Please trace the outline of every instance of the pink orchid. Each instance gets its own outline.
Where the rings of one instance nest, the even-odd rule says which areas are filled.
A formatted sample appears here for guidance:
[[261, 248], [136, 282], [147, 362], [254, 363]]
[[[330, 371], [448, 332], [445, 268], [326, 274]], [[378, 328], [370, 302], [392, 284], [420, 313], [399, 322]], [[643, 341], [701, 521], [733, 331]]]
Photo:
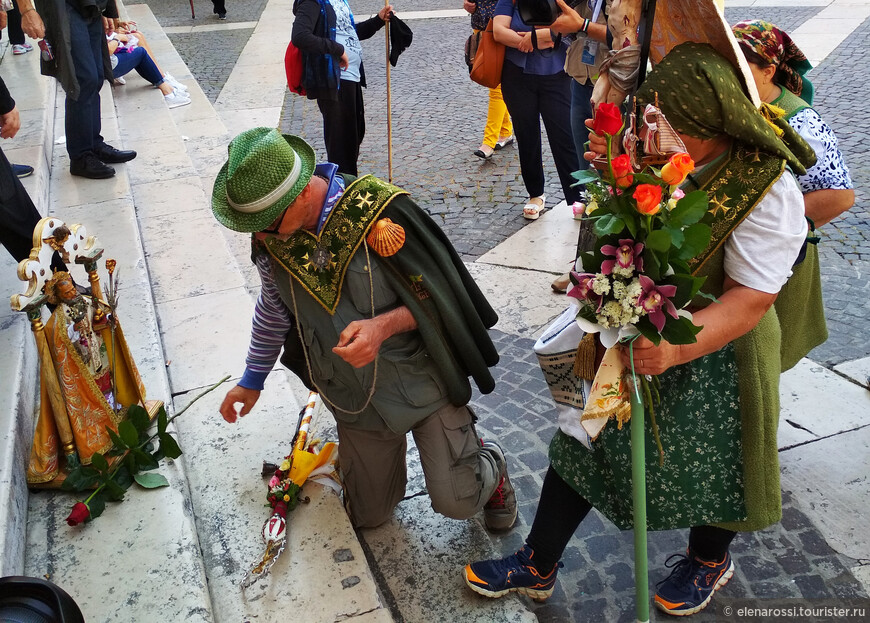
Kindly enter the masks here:
[[638, 299], [637, 306], [642, 308], [646, 312], [657, 331], [661, 332], [666, 320], [665, 311], [675, 320], [679, 317], [676, 309], [670, 298], [676, 294], [677, 287], [673, 285], [665, 285], [657, 286], [653, 280], [643, 275], [639, 275], [639, 282], [642, 288], [642, 292]]
[[577, 273], [572, 271], [571, 273], [578, 283], [572, 289], [568, 291], [567, 296], [575, 298], [579, 300], [590, 300], [590, 294], [594, 296], [592, 288], [592, 283], [595, 278], [595, 274], [585, 273]]
[[641, 254], [644, 247], [643, 243], [636, 243], [630, 239], [621, 239], [619, 242], [619, 247], [612, 245], [605, 245], [601, 247], [602, 254], [617, 258], [613, 260], [604, 260], [601, 265], [601, 271], [605, 274], [611, 274], [614, 268], [617, 264], [624, 269], [635, 268], [639, 274], [643, 269], [643, 262]]

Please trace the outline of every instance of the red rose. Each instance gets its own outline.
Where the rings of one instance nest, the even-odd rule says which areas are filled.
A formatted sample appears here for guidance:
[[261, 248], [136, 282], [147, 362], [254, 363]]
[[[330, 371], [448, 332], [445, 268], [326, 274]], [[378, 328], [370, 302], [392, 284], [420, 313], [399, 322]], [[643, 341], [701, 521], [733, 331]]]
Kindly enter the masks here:
[[88, 519], [90, 515], [90, 511], [88, 506], [81, 502], [77, 502], [73, 507], [70, 514], [66, 519], [69, 526], [76, 526]]
[[637, 202], [637, 208], [640, 213], [647, 215], [654, 215], [661, 209], [662, 189], [659, 185], [645, 184], [639, 184], [632, 196]]
[[622, 154], [612, 160], [611, 164], [615, 177], [615, 182], [618, 187], [624, 189], [630, 186], [633, 182], [633, 171], [629, 157], [627, 154]]
[[600, 136], [606, 135], [615, 136], [622, 129], [623, 123], [621, 112], [615, 104], [604, 102], [599, 105], [594, 114], [593, 131]]
[[661, 171], [662, 180], [667, 184], [673, 186], [679, 185], [685, 180], [687, 175], [695, 168], [694, 162], [688, 153], [678, 153], [671, 156], [669, 162], [664, 165]]

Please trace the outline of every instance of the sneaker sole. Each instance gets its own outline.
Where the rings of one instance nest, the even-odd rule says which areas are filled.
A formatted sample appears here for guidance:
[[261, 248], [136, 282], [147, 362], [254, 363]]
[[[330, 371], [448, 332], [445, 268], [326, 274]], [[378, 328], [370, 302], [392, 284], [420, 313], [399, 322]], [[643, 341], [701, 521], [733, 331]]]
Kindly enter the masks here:
[[546, 590], [540, 590], [522, 587], [513, 587], [500, 591], [491, 591], [476, 585], [470, 581], [463, 571], [463, 576], [467, 585], [475, 592], [489, 598], [499, 598], [513, 592], [525, 595], [537, 602], [543, 602], [553, 595], [554, 588]]
[[694, 608], [679, 610], [674, 610], [670, 609], [660, 602], [658, 596], [655, 597], [655, 604], [659, 609], [668, 614], [675, 616], [688, 616], [696, 613], [706, 608], [717, 591], [722, 587], [726, 585], [733, 575], [735, 568], [734, 562], [732, 560], [729, 567], [717, 582], [710, 594], [703, 602]]

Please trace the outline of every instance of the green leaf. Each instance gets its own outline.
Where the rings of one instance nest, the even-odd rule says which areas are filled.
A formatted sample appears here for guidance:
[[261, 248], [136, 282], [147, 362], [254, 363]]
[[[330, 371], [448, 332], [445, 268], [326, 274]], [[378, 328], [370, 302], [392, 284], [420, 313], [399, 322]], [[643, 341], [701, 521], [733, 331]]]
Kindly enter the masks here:
[[689, 344], [697, 342], [695, 335], [704, 327], [695, 326], [689, 319], [682, 317], [676, 320], [669, 317], [662, 331], [662, 338], [672, 344]]
[[139, 405], [134, 404], [129, 407], [127, 414], [129, 420], [135, 427], [139, 433], [145, 432], [150, 427], [150, 420], [147, 411]]
[[683, 232], [685, 239], [678, 253], [678, 258], [687, 260], [697, 256], [706, 249], [710, 241], [712, 233], [708, 225], [701, 223], [695, 223], [684, 230]]
[[657, 283], [661, 276], [661, 265], [658, 256], [654, 253], [652, 249], [647, 246], [643, 249], [644, 274]]
[[97, 470], [89, 466], [80, 465], [72, 470], [66, 477], [60, 488], [70, 491], [82, 491], [90, 489], [95, 485], [100, 482], [101, 476]]
[[107, 427], [106, 430], [116, 449], [124, 451], [128, 449], [127, 445], [116, 432], [111, 429]]
[[624, 222], [619, 216], [612, 214], [606, 214], [597, 220], [594, 227], [596, 235], [601, 236], [619, 233], [625, 226]]
[[104, 456], [101, 453], [97, 452], [92, 455], [91, 464], [95, 469], [104, 474], [109, 471], [109, 466]]
[[158, 412], [158, 433], [165, 433], [168, 425], [168, 419], [167, 414], [164, 407], [162, 405]]
[[671, 243], [671, 237], [668, 230], [659, 229], [651, 232], [646, 239], [646, 245], [655, 251], [666, 252], [670, 249]]
[[113, 501], [119, 501], [123, 500], [126, 491], [124, 487], [123, 487], [113, 480], [110, 479], [105, 482], [105, 490], [108, 498]]
[[129, 448], [135, 448], [139, 443], [139, 432], [131, 421], [125, 420], [119, 423], [118, 430], [120, 437]]
[[88, 503], [90, 514], [88, 521], [90, 521], [100, 516], [105, 509], [105, 495], [101, 492], [93, 496]]
[[648, 318], [649, 317], [644, 317], [635, 325], [641, 334], [657, 346], [661, 342], [661, 337], [656, 328]]
[[132, 475], [126, 464], [120, 467], [116, 472], [113, 479], [119, 486], [126, 490], [132, 485], [133, 481]]
[[684, 234], [681, 228], [668, 228], [667, 230], [671, 237], [671, 241], [672, 245], [678, 249], [683, 245], [684, 239]]
[[571, 177], [577, 181], [571, 186], [575, 186], [601, 180], [600, 177], [596, 170], [590, 167], [589, 169], [575, 171], [571, 173]]
[[158, 473], [148, 473], [146, 474], [138, 474], [134, 475], [135, 481], [141, 486], [145, 488], [150, 489], [169, 486], [168, 480], [162, 475]]
[[134, 478], [137, 471], [146, 470], [156, 469], [160, 464], [149, 454], [137, 448], [131, 449], [131, 451], [138, 469], [133, 470]]
[[683, 307], [691, 301], [697, 293], [706, 279], [703, 277], [695, 277], [685, 274], [676, 274], [670, 276], [665, 279], [665, 283], [677, 286], [677, 291], [672, 300], [673, 303], [678, 309]]
[[167, 433], [158, 434], [159, 442], [160, 442], [159, 451], [165, 456], [172, 459], [178, 458], [182, 453], [182, 452], [177, 442], [173, 436]]
[[684, 226], [696, 223], [707, 214], [708, 204], [708, 199], [705, 191], [694, 191], [687, 194], [681, 199], [677, 203], [675, 207], [670, 213], [669, 217], [671, 224], [675, 225]]

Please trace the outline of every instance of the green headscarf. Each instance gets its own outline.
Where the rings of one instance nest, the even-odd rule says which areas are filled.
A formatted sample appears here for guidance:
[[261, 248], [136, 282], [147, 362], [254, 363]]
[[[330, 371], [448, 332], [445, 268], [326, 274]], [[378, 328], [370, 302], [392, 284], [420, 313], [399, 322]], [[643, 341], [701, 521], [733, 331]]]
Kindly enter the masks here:
[[746, 96], [734, 66], [708, 44], [686, 42], [673, 48], [654, 69], [637, 92], [637, 98], [642, 106], [653, 103], [657, 94], [660, 108], [671, 125], [679, 132], [696, 138], [707, 139], [726, 134], [746, 145], [755, 147], [785, 159], [795, 174], [804, 175], [807, 168], [815, 162], [815, 154], [808, 144], [781, 118], [771, 121], [783, 131], [781, 137]]

